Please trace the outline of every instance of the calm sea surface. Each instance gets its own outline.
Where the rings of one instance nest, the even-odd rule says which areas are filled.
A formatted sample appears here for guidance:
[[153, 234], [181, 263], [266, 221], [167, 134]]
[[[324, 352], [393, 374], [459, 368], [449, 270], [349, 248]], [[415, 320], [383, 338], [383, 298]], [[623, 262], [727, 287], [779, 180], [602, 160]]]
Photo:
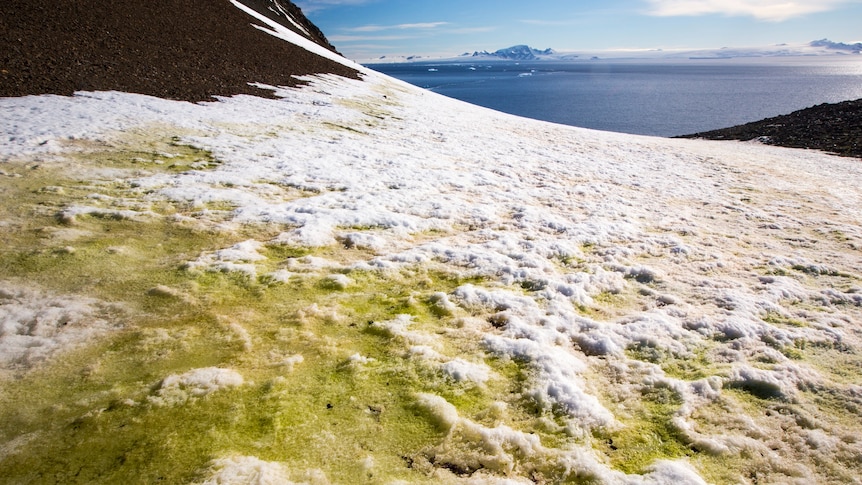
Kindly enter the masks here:
[[827, 58], [817, 57], [734, 59], [626, 60], [510, 62], [375, 64], [368, 67], [408, 82], [463, 101], [522, 116], [581, 127], [637, 134], [672, 136], [726, 127], [787, 113], [816, 104], [862, 98], [862, 56], [837, 56]]

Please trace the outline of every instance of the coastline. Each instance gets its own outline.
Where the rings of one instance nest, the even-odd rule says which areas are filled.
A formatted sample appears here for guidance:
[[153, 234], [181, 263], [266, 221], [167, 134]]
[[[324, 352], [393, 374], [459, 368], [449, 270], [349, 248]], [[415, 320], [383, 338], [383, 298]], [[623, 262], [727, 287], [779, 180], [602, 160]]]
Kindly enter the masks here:
[[815, 149], [835, 154], [840, 156], [862, 158], [862, 98], [838, 103], [825, 103], [800, 110], [788, 114], [721, 129], [679, 136], [674, 138], [698, 138], [712, 140], [735, 140], [744, 141], [757, 140], [766, 144], [791, 148]]

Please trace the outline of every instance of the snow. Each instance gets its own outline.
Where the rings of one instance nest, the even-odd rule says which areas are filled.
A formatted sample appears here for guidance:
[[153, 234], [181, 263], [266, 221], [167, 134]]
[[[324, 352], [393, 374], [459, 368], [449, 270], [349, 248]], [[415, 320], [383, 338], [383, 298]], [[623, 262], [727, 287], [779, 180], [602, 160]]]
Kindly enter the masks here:
[[[197, 260], [188, 262], [185, 266], [190, 270], [201, 270], [219, 272], [235, 272], [244, 273], [253, 279], [257, 276], [256, 268], [252, 263], [267, 259], [257, 251], [263, 247], [263, 243], [253, 240], [248, 240], [227, 248], [210, 253], [202, 254]], [[271, 275], [273, 279], [282, 282], [289, 278], [289, 274], [275, 273]]]
[[338, 289], [343, 290], [350, 286], [353, 282], [350, 278], [343, 274], [334, 274], [328, 275], [325, 279], [325, 283], [330, 287]]
[[441, 368], [444, 373], [457, 381], [468, 381], [480, 384], [487, 382], [490, 377], [490, 370], [486, 365], [473, 363], [460, 358], [456, 358], [441, 365]]
[[117, 307], [95, 299], [53, 294], [44, 290], [4, 283], [0, 284], [0, 372], [5, 371], [32, 368], [61, 351], [70, 349], [122, 326], [122, 311]]
[[[255, 26], [262, 31], [304, 48], [316, 54], [344, 65], [355, 68], [358, 66], [337, 54], [306, 38], [296, 33], [275, 21], [270, 19], [263, 15], [235, 0], [231, 0], [231, 3], [251, 16], [268, 25], [271, 30], [259, 26]], [[294, 25], [306, 33], [308, 32], [296, 22], [289, 14], [285, 13], [286, 18]]]
[[[231, 456], [213, 460], [210, 466], [210, 476], [198, 485], [297, 485], [310, 482], [297, 482], [291, 481], [288, 469], [282, 463], [265, 461], [253, 456]], [[329, 483], [325, 481], [314, 481], [320, 483]]]
[[[313, 255], [287, 259], [269, 278], [284, 283], [294, 275], [317, 275], [342, 291], [360, 285], [348, 274], [359, 269], [435, 268], [472, 280], [447, 293], [434, 289], [430, 300], [440, 314], [470, 323], [459, 331], [489, 358], [518, 360], [530, 369], [526, 395], [538, 408], [556, 413], [575, 437], [587, 439], [593, 431], [624, 426], [626, 401], [650, 389], [669, 389], [682, 401], [673, 426], [700, 448], [716, 454], [745, 450], [772, 454], [769, 462], [759, 462], [778, 483], [794, 475], [820, 478], [819, 467], [794, 445], [823, 451], [816, 458], [838, 468], [846, 466], [822, 450], [837, 449], [836, 456], [860, 456], [860, 442], [835, 439], [838, 423], [775, 431], [779, 417], [745, 415], [747, 408], [724, 398], [734, 391], [790, 403], [813, 416], [825, 412], [809, 394], [818, 391], [858, 405], [860, 390], [834, 374], [815, 358], [794, 359], [806, 344], [827, 352], [862, 349], [859, 330], [862, 263], [862, 163], [815, 152], [769, 147], [758, 144], [662, 139], [592, 131], [513, 117], [448, 99], [363, 69], [363, 81], [324, 75], [306, 77], [302, 89], [274, 88], [279, 100], [237, 96], [198, 105], [114, 92], [0, 99], [0, 161], [38, 158], [47, 164], [60, 163], [74, 140], [109, 140], [128, 129], [145, 127], [211, 152], [222, 163], [210, 170], [140, 175], [135, 182], [149, 196], [198, 206], [221, 201], [235, 207], [218, 228], [263, 223], [283, 226], [283, 233], [269, 240], [250, 240], [198, 255], [187, 267], [208, 271], [240, 271], [255, 278], [266, 260], [260, 250], [268, 244], [355, 249], [352, 261], [336, 261]], [[449, 435], [436, 451], [459, 465], [510, 473], [518, 460], [587, 469], [608, 483], [704, 483], [685, 459], [656, 461], [644, 475], [625, 475], [607, 466], [588, 443], [559, 451], [508, 425], [487, 426], [462, 415], [442, 397], [422, 393], [416, 400]], [[99, 302], [23, 290], [2, 293], [2, 358], [5, 365], [39, 359], [112, 326], [106, 318], [92, 318], [81, 335], [59, 326], [64, 311], [74, 316], [98, 314]], [[406, 345], [410, 357], [424, 361], [455, 381], [488, 386], [499, 377], [475, 356], [459, 356], [443, 346], [439, 335], [416, 327], [409, 315], [371, 324], [370, 328]], [[206, 368], [164, 378], [149, 400], [171, 405], [243, 384], [242, 375], [230, 369]], [[261, 483], [282, 478], [280, 466], [241, 457], [214, 462], [212, 483], [230, 483], [253, 476]], [[695, 361], [702, 355], [704, 376], [688, 379], [670, 374], [674, 363]], [[249, 11], [280, 37], [304, 46], [309, 42]], [[731, 410], [721, 416], [702, 416], [698, 410], [720, 402]], [[300, 355], [272, 359], [288, 369], [303, 361]], [[348, 362], [373, 367], [372, 359], [355, 353]], [[75, 206], [69, 216], [97, 209]]]
[[288, 11], [286, 11], [278, 2], [273, 2], [276, 8], [268, 7], [269, 10], [276, 13], [280, 13], [296, 27], [308, 36], [311, 35], [306, 28], [299, 24]]
[[193, 369], [182, 374], [172, 374], [164, 378], [158, 385], [154, 394], [148, 398], [149, 403], [159, 406], [184, 404], [191, 399], [200, 398], [220, 390], [241, 386], [244, 382], [243, 376], [234, 370], [214, 367]]

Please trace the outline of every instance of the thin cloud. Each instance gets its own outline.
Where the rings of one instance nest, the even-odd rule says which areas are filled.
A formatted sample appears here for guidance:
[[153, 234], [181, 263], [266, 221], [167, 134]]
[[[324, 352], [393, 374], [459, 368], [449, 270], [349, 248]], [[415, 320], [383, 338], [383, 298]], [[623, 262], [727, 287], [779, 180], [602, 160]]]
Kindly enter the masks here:
[[448, 22], [430, 22], [426, 23], [421, 23], [403, 24], [396, 26], [399, 29], [431, 29], [439, 27], [444, 25], [448, 25]]
[[778, 22], [814, 13], [833, 10], [847, 3], [858, 3], [858, 0], [646, 0], [653, 7], [648, 11], [650, 15], [667, 17], [676, 16], [695, 16], [713, 14], [721, 14], [731, 16], [750, 16], [760, 20]]
[[448, 22], [427, 22], [423, 23], [410, 23], [386, 26], [378, 25], [369, 25], [346, 29], [346, 31], [353, 32], [376, 32], [388, 30], [425, 30], [434, 29], [448, 24]]
[[354, 28], [343, 29], [344, 31], [349, 32], [377, 32], [387, 30], [387, 27], [383, 26], [375, 25], [368, 25]]
[[328, 36], [328, 39], [332, 42], [357, 42], [380, 41], [393, 41], [410, 39], [415, 38], [410, 36], [399, 36], [395, 35], [385, 36], [362, 36], [340, 35]]
[[304, 1], [298, 1], [294, 3], [306, 14], [332, 7], [346, 6], [361, 5], [373, 2], [377, 0], [306, 0]]
[[569, 21], [553, 21], [533, 19], [524, 19], [519, 22], [529, 25], [540, 26], [569, 26], [574, 24], [577, 22]]
[[485, 33], [494, 31], [499, 29], [496, 27], [487, 26], [489, 27], [468, 27], [451, 29], [446, 32], [449, 34], [466, 34]]
[[[424, 38], [443, 35], [465, 35], [492, 32], [498, 27], [454, 27], [448, 22], [427, 22], [423, 23], [412, 23], [393, 25], [368, 25], [341, 30], [342, 34], [329, 36], [330, 41], [346, 43], [377, 41], [391, 41]], [[376, 34], [379, 35], [363, 35], [363, 34]], [[405, 32], [398, 35], [397, 32]]]

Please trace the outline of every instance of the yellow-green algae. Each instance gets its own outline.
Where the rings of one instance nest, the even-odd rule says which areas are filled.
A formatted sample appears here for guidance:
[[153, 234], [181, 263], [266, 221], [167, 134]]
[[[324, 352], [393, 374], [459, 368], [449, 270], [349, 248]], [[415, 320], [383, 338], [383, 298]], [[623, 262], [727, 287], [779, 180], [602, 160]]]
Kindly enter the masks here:
[[[196, 221], [202, 209], [167, 200], [139, 188], [133, 180], [157, 172], [210, 169], [219, 165], [211, 154], [183, 144], [176, 138], [152, 141], [142, 132], [113, 144], [92, 146], [71, 156], [72, 171], [59, 162], [14, 161], [5, 165], [0, 204], [2, 218], [0, 268], [7, 282], [64, 294], [85, 296], [119, 304], [116, 317], [126, 328], [57, 356], [45, 364], [7, 379], [0, 390], [0, 464], [4, 483], [153, 483], [184, 483], [201, 480], [211, 459], [237, 454], [285, 463], [294, 473], [320, 468], [333, 482], [405, 480], [415, 483], [438, 481], [415, 463], [446, 438], [416, 403], [417, 393], [434, 393], [456, 406], [460, 415], [484, 426], [504, 425], [539, 436], [544, 446], [560, 449], [585, 444], [566, 430], [567, 419], [550, 409], [540, 409], [523, 390], [533, 377], [529, 363], [486, 355], [477, 340], [459, 337], [459, 316], [440, 311], [430, 297], [468, 283], [481, 284], [484, 280], [420, 266], [394, 271], [345, 271], [353, 283], [343, 288], [329, 284], [324, 271], [297, 274], [285, 283], [237, 272], [187, 271], [183, 264], [204, 254], [250, 239], [266, 242], [287, 228], [267, 224], [235, 226], [217, 230]], [[656, 459], [691, 455], [668, 422], [679, 403], [662, 391], [646, 391], [619, 430], [595, 430], [594, 437], [614, 468], [640, 474]], [[456, 382], [430, 364], [409, 357], [408, 343], [372, 324], [410, 314], [413, 329], [434, 336], [437, 351], [483, 363], [494, 372], [488, 383]], [[163, 378], [206, 367], [232, 368], [244, 377], [244, 385], [189, 399], [185, 404], [165, 405], [153, 399]], [[270, 244], [258, 251], [267, 258], [255, 264], [258, 276], [285, 267], [288, 259], [312, 255], [345, 264], [372, 256], [367, 250], [343, 247], [307, 248]], [[603, 313], [631, 302], [627, 295], [597, 295], [595, 312]], [[77, 204], [98, 207], [108, 212], [63, 218], [64, 210]], [[543, 480], [554, 481], [555, 468], [551, 462], [540, 472]], [[141, 215], [111, 216], [113, 209], [131, 209]], [[504, 414], [489, 412], [496, 402], [508, 404]], [[230, 204], [214, 202], [210, 209], [231, 210]], [[576, 483], [589, 483], [590, 476], [570, 477]]]
[[807, 322], [801, 320], [786, 316], [774, 311], [769, 311], [761, 319], [765, 322], [770, 324], [794, 327], [800, 328], [809, 326]]
[[683, 380], [693, 381], [720, 374], [720, 367], [713, 363], [709, 356], [709, 349], [706, 345], [692, 349], [690, 355], [679, 356], [660, 348], [644, 345], [633, 345], [626, 348], [625, 353], [629, 358], [658, 365], [667, 376]]
[[620, 427], [593, 430], [593, 439], [594, 447], [608, 456], [610, 466], [626, 473], [644, 473], [658, 459], [675, 459], [694, 456], [698, 452], [691, 448], [671, 420], [683, 403], [672, 389], [665, 387], [644, 385], [639, 395], [625, 397], [622, 401], [619, 397], [606, 395], [604, 400], [620, 422]]
[[[523, 380], [506, 378], [523, 374], [522, 365], [489, 357], [486, 362], [499, 376], [485, 385], [458, 383], [428, 365], [406, 358], [406, 343], [373, 330], [370, 322], [390, 320], [401, 314], [413, 315], [415, 329], [440, 336], [443, 351], [483, 358], [478, 345], [447, 336], [446, 329], [457, 329], [455, 318], [436, 309], [429, 296], [476, 280], [418, 267], [396, 272], [351, 271], [353, 284], [342, 290], [327, 284], [324, 276], [310, 273], [280, 284], [239, 273], [185, 271], [182, 264], [208, 252], [254, 237], [265, 241], [284, 229], [265, 225], [241, 226], [229, 231], [216, 231], [169, 216], [187, 209], [159, 199], [134, 208], [152, 213], [138, 218], [80, 215], [68, 220], [57, 216], [68, 206], [86, 203], [94, 189], [110, 197], [139, 197], [136, 187], [121, 177], [109, 180], [86, 172], [64, 173], [57, 165], [12, 164], [5, 168], [9, 180], [0, 196], [6, 221], [0, 267], [8, 283], [38, 287], [52, 292], [85, 296], [122, 304], [116, 315], [126, 329], [59, 355], [48, 363], [6, 380], [0, 392], [0, 465], [6, 483], [181, 482], [197, 481], [211, 459], [237, 453], [287, 463], [292, 470], [321, 469], [335, 482], [366, 476], [369, 480], [404, 478], [416, 483], [431, 479], [409, 467], [411, 458], [441, 440], [440, 432], [414, 404], [417, 392], [434, 392], [455, 405], [463, 415], [480, 420], [494, 400], [518, 401]], [[244, 375], [245, 385], [216, 392], [176, 405], [160, 405], [153, 397], [164, 377], [206, 367], [228, 367]], [[261, 272], [278, 269], [285, 260], [311, 254], [345, 262], [366, 254], [357, 249], [335, 247], [315, 249], [270, 245], [260, 251], [268, 258], [258, 265]], [[89, 154], [91, 164], [117, 168], [110, 177], [142, 175], [130, 168], [148, 153]], [[510, 417], [528, 427], [535, 423], [515, 405]], [[156, 163], [147, 169], [177, 168]], [[360, 354], [362, 364], [350, 358]]]
[[[193, 275], [172, 270], [175, 287], [184, 288], [184, 298], [136, 295], [144, 309], [157, 300], [160, 311], [134, 319], [135, 327], [91, 347], [65, 354], [62, 358], [11, 383], [3, 389], [3, 440], [10, 441], [22, 436], [32, 437], [2, 459], [2, 466], [12, 480], [37, 481], [49, 476], [68, 483], [129, 481], [136, 482], [189, 482], [212, 458], [236, 452], [287, 463], [294, 469], [320, 468], [335, 482], [367, 475], [423, 481], [426, 476], [412, 472], [403, 458], [435, 443], [443, 437], [413, 405], [417, 391], [438, 393], [470, 416], [488, 408], [492, 395], [511, 386], [510, 380], [491, 384], [488, 388], [452, 383], [442, 376], [403, 358], [404, 348], [392, 339], [369, 329], [369, 321], [411, 311], [420, 326], [446, 325], [422, 303], [412, 303], [415, 274], [350, 273], [359, 283], [349, 292], [333, 291], [317, 277], [298, 278], [286, 284], [265, 286], [236, 274], [208, 273]], [[164, 376], [206, 366], [225, 366], [242, 372], [248, 384], [237, 389], [221, 391], [180, 406], [155, 406], [147, 399]], [[459, 279], [419, 272], [422, 281], [436, 289], [453, 289]], [[250, 345], [237, 337], [227, 322], [241, 326], [250, 335]], [[288, 355], [303, 355], [303, 362], [289, 368], [278, 363]], [[350, 356], [357, 353], [373, 361], [353, 366]], [[304, 312], [309, 304], [333, 312]], [[376, 465], [368, 470], [364, 465], [369, 455]], [[134, 301], [136, 294], [123, 292], [122, 296]], [[492, 367], [504, 370], [508, 365], [491, 363]]]

